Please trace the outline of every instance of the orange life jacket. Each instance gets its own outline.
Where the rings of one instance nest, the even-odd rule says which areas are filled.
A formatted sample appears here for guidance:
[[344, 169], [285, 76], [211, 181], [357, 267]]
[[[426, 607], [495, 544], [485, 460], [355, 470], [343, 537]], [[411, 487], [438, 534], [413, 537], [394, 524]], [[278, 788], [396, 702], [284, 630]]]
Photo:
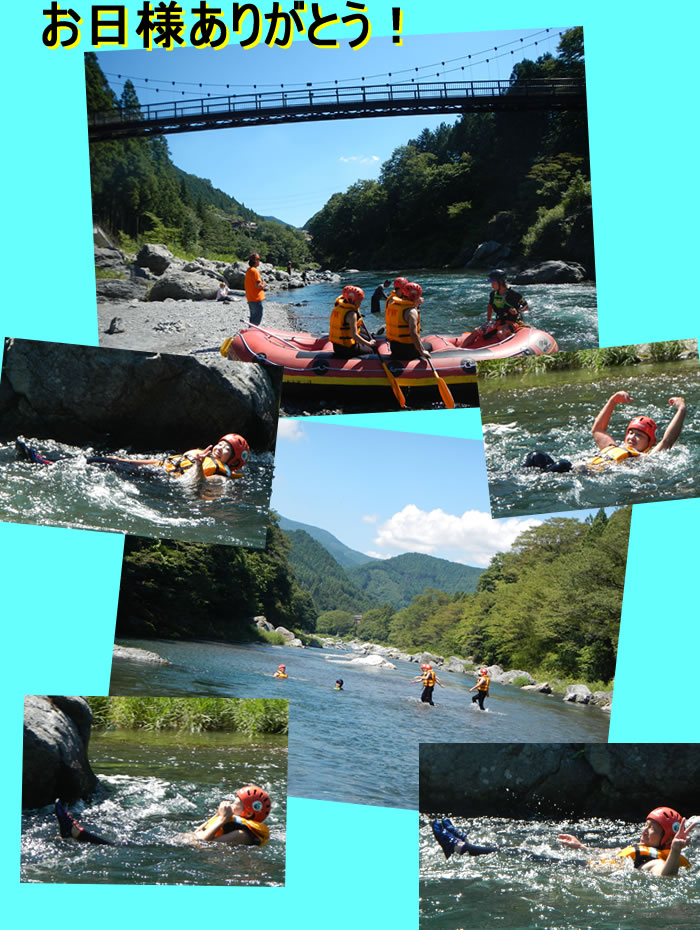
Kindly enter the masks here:
[[336, 299], [334, 307], [331, 313], [329, 340], [335, 344], [351, 347], [357, 343], [351, 334], [351, 328], [350, 323], [346, 321], [346, 317], [349, 311], [354, 311], [357, 315], [357, 329], [359, 330], [362, 323], [362, 318], [358, 308], [353, 304], [344, 300], [341, 296]]
[[[413, 344], [409, 326], [404, 317], [404, 312], [410, 308], [414, 308], [414, 302], [391, 296], [387, 301], [385, 319], [385, 328], [387, 340], [407, 344]], [[418, 317], [416, 332], [420, 335], [420, 310], [415, 307]]]

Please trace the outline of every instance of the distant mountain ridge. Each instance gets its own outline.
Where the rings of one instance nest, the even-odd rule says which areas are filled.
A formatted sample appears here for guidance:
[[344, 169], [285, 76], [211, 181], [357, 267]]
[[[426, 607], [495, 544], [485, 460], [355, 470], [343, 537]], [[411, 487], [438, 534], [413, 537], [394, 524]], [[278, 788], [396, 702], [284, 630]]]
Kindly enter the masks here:
[[311, 594], [318, 611], [341, 609], [357, 614], [382, 604], [390, 604], [397, 610], [407, 606], [415, 596], [423, 593], [427, 587], [452, 595], [458, 591], [473, 593], [483, 569], [419, 553], [407, 553], [385, 560], [375, 559], [348, 547], [326, 530], [279, 516], [279, 526], [292, 543], [289, 558], [300, 585]]

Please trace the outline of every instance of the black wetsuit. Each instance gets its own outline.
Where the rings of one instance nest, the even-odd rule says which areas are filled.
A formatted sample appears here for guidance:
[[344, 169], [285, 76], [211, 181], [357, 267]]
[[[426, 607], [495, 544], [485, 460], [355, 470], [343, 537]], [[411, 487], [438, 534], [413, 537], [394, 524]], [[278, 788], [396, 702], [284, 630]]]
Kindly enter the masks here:
[[379, 285], [375, 290], [371, 298], [371, 312], [378, 314], [381, 312], [381, 302], [386, 301], [386, 294], [383, 289], [383, 285]]

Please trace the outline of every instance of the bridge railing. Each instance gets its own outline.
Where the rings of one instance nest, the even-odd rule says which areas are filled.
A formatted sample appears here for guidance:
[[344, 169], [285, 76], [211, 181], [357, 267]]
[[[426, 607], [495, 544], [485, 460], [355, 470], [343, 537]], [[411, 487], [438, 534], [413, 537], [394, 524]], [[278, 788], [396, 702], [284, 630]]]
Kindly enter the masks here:
[[467, 98], [509, 96], [563, 96], [583, 93], [585, 83], [576, 79], [556, 79], [534, 79], [513, 82], [505, 80], [456, 82], [431, 82], [296, 89], [201, 98], [196, 100], [174, 101], [143, 105], [138, 108], [89, 113], [88, 124], [94, 126], [136, 121], [152, 121], [214, 117], [220, 114], [270, 110], [328, 108], [408, 103], [440, 99], [456, 101]]

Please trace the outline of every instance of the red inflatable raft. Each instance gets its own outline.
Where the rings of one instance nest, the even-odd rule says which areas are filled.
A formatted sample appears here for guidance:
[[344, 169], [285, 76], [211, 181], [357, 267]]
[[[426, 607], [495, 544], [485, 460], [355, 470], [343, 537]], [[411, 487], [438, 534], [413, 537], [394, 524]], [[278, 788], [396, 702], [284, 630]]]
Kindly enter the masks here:
[[[233, 360], [262, 362], [282, 367], [285, 389], [292, 386], [302, 387], [387, 388], [386, 366], [401, 387], [436, 388], [435, 374], [424, 359], [403, 361], [392, 358], [387, 340], [378, 337], [378, 353], [346, 359], [335, 355], [327, 335], [316, 336], [308, 333], [283, 331], [254, 326], [225, 341], [221, 349], [222, 354]], [[431, 354], [431, 360], [438, 374], [452, 389], [468, 388], [467, 394], [475, 394], [476, 362], [480, 360], [557, 352], [557, 343], [548, 333], [527, 326], [523, 326], [500, 343], [486, 343], [467, 349], [462, 347], [469, 333], [458, 336], [430, 335], [420, 336]]]

